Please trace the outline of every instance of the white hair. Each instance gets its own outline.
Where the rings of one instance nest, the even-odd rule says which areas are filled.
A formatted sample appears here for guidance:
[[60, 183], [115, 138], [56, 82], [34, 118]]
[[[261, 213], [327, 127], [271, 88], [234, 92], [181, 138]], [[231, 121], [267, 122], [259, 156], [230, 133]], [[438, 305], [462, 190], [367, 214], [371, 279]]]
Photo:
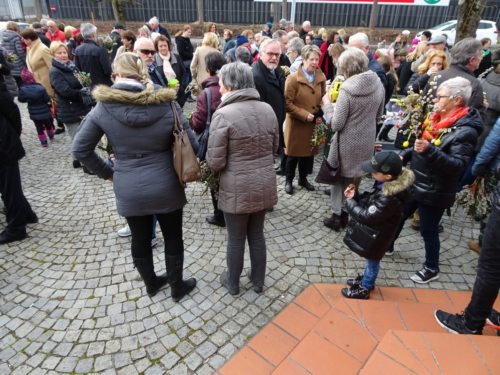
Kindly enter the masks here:
[[347, 78], [368, 71], [368, 58], [363, 52], [363, 51], [357, 48], [349, 48], [340, 55], [337, 65], [339, 74], [343, 75]]
[[368, 47], [369, 45], [369, 41], [368, 36], [364, 33], [360, 33], [357, 33], [349, 37], [349, 46], [351, 46], [351, 43], [357, 41], [361, 42], [361, 45], [364, 47]]
[[303, 22], [302, 27], [303, 28], [307, 27], [311, 27], [311, 22], [307, 20]]
[[[281, 49], [281, 45], [279, 41], [275, 39], [269, 39], [271, 38], [264, 40], [261, 44], [258, 50], [263, 52], [267, 51], [267, 47], [271, 44], [275, 44], [279, 46]], [[281, 52], [283, 52], [282, 50]]]
[[80, 31], [84, 39], [88, 39], [92, 37], [93, 35], [97, 35], [97, 27], [94, 25], [90, 23], [82, 23], [80, 27]]
[[147, 42], [153, 43], [151, 39], [144, 37], [139, 37], [134, 44], [134, 50], [136, 51], [140, 49], [141, 49], [141, 47], [142, 43]]
[[150, 24], [154, 24], [159, 25], [159, 19], [155, 16], [151, 18], [148, 22]]
[[472, 92], [472, 86], [469, 80], [462, 77], [456, 77], [451, 79], [450, 79], [443, 82], [439, 85], [438, 89], [444, 90], [450, 95], [454, 97], [458, 97], [462, 98], [463, 106], [467, 105], [471, 96]]

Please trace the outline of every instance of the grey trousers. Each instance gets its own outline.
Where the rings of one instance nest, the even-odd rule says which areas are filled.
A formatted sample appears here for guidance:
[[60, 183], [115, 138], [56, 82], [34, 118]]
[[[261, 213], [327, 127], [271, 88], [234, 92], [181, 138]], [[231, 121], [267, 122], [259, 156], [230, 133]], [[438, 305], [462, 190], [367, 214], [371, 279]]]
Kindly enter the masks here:
[[[71, 140], [72, 142], [79, 129], [81, 122], [75, 122], [73, 123], [66, 123], [64, 124], [66, 127]], [[73, 159], [77, 159], [74, 157], [73, 155]]]
[[340, 181], [332, 185], [331, 186], [331, 194], [332, 214], [340, 215], [345, 202], [345, 198], [344, 193], [345, 190], [349, 184], [359, 184], [359, 178], [348, 178], [342, 177]]
[[243, 269], [244, 261], [245, 242], [248, 240], [251, 265], [251, 279], [254, 286], [261, 287], [264, 285], [266, 266], [266, 259], [267, 253], [264, 235], [264, 225], [266, 210], [248, 214], [231, 214], [224, 211], [224, 215], [228, 232], [227, 257], [226, 257], [228, 272], [228, 281], [231, 287], [239, 287], [239, 280]]

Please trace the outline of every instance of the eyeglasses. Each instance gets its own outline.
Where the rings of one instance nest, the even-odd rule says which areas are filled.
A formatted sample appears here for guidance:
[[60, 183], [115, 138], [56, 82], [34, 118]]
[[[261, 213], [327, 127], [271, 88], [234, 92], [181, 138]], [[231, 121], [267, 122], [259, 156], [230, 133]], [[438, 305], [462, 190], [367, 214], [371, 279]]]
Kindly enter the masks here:
[[441, 98], [453, 99], [455, 97], [452, 95], [437, 95], [436, 98], [438, 101], [442, 99]]
[[268, 56], [273, 57], [274, 57], [278, 58], [280, 55], [280, 53], [265, 52]]
[[145, 55], [153, 55], [157, 52], [155, 50], [143, 49], [139, 49], [140, 52]]

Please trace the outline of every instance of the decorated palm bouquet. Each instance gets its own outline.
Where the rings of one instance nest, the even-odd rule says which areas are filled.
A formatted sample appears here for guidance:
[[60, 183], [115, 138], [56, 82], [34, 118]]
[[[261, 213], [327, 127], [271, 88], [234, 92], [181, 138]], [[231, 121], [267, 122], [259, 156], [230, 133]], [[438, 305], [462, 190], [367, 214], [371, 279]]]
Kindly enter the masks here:
[[[407, 148], [411, 146], [415, 140], [422, 138], [423, 131], [432, 127], [432, 112], [434, 107], [433, 100], [437, 87], [437, 83], [433, 80], [429, 81], [430, 88], [425, 94], [422, 90], [418, 93], [410, 92], [406, 97], [402, 98], [391, 99], [391, 101], [401, 108], [397, 116], [398, 119], [395, 125], [398, 130], [398, 135], [403, 137], [402, 148]], [[439, 146], [441, 142], [440, 139], [442, 135], [432, 142], [435, 146]]]

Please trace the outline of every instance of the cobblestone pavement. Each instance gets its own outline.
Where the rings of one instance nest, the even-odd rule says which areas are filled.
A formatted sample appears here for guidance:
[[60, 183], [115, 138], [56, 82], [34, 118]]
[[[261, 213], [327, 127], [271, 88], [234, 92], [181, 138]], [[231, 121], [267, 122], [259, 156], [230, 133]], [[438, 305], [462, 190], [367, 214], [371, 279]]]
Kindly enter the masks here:
[[[28, 155], [20, 162], [25, 193], [41, 220], [28, 228], [29, 239], [0, 247], [0, 374], [59, 374], [64, 373], [147, 374], [208, 374], [217, 369], [263, 327], [310, 282], [340, 282], [362, 270], [364, 261], [346, 249], [342, 241], [342, 233], [334, 233], [323, 226], [321, 220], [329, 214], [329, 199], [320, 188], [311, 193], [297, 187], [294, 196], [285, 195], [283, 176], [279, 180], [279, 203], [267, 217], [265, 228], [268, 250], [268, 269], [265, 291], [260, 295], [253, 292], [246, 277], [241, 276], [242, 294], [236, 298], [228, 294], [219, 284], [218, 277], [225, 266], [226, 231], [204, 222], [212, 203], [201, 184], [190, 184], [187, 190], [188, 203], [184, 216], [185, 263], [186, 275], [198, 278], [198, 287], [179, 303], [172, 303], [168, 288], [149, 299], [138, 274], [132, 267], [129, 238], [118, 238], [116, 232], [126, 221], [117, 215], [111, 183], [83, 174], [81, 169], [72, 169], [68, 134], [59, 135], [47, 150], [39, 146], [35, 130], [24, 105], [20, 105], [24, 120], [23, 142]], [[428, 285], [415, 285], [409, 278], [423, 260], [423, 247], [419, 234], [407, 226], [397, 244], [395, 255], [383, 261], [378, 283], [386, 286], [436, 288], [467, 290], [473, 285], [477, 255], [468, 250], [466, 241], [478, 234], [477, 225], [457, 212], [443, 220], [445, 230], [442, 236], [442, 272], [439, 280]], [[161, 237], [155, 252], [155, 263], [164, 271]], [[5, 217], [0, 216], [1, 227]]]

